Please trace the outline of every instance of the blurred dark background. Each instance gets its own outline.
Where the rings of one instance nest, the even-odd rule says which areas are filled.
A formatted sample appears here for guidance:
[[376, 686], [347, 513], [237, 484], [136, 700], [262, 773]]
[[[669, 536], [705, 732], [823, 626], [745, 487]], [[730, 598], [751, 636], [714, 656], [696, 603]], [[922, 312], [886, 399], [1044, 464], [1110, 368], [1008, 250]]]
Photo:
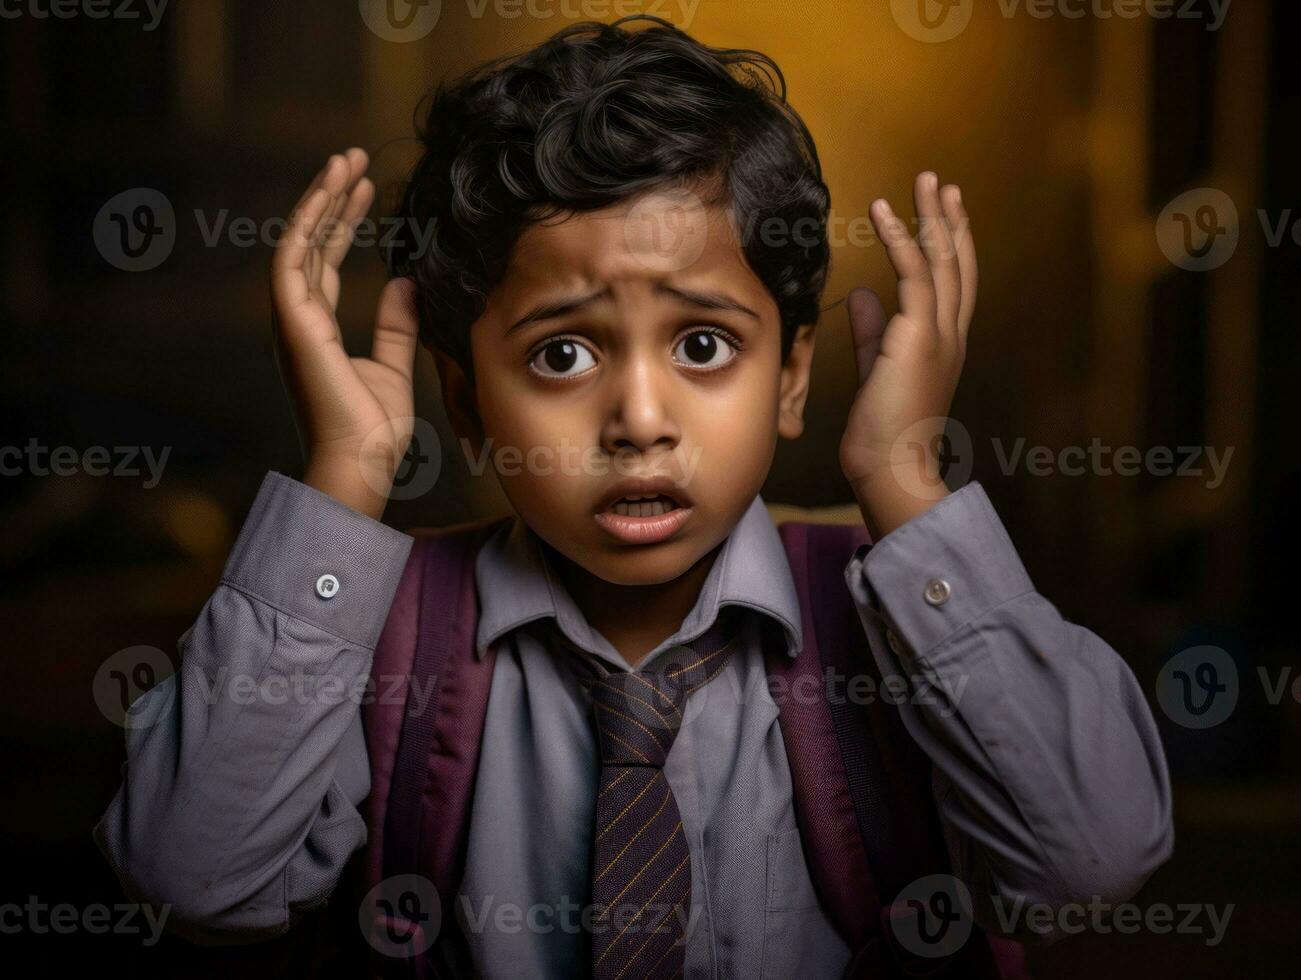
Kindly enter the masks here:
[[[0, 694], [0, 743], [5, 753], [3, 901], [112, 905], [122, 898], [89, 833], [118, 784], [124, 733], [96, 703], [96, 673], [114, 652], [143, 644], [169, 653], [204, 604], [264, 472], [300, 473], [300, 450], [272, 356], [266, 277], [274, 235], [258, 229], [286, 213], [330, 151], [364, 145], [383, 196], [371, 215], [380, 220], [413, 158], [412, 111], [437, 78], [536, 41], [584, 15], [658, 12], [710, 44], [758, 48], [776, 57], [820, 149], [841, 226], [827, 304], [861, 282], [894, 296], [883, 250], [859, 237], [871, 199], [883, 195], [911, 215], [910, 178], [927, 167], [962, 185], [981, 256], [981, 293], [966, 371], [952, 414], [970, 435], [973, 473], [993, 499], [1040, 591], [1119, 649], [1143, 683], [1161, 724], [1177, 785], [1176, 855], [1134, 902], [1234, 906], [1224, 942], [1210, 948], [1204, 935], [1084, 935], [1034, 954], [1040, 978], [1291, 976], [1301, 947], [1301, 787], [1293, 588], [1296, 389], [1301, 372], [1298, 330], [1301, 84], [1294, 65], [1301, 14], [1291, 0], [1153, 4], [1178, 16], [1099, 16], [1095, 0], [1037, 18], [1026, 5], [964, 1], [946, 12], [957, 34], [919, 22], [917, 0], [830, 0], [789, 5], [720, 0], [660, 3], [499, 5], [443, 0], [434, 27], [415, 37], [367, 21], [368, 1], [324, 4], [175, 0], [156, 19], [147, 6], [75, 4], [56, 17], [46, 0], [7, 3], [0, 30], [4, 84], [0, 323], [0, 446], [23, 449], [0, 460], [0, 629], [9, 679]], [[808, 433], [781, 450], [764, 498], [806, 507], [849, 503], [835, 451], [855, 382], [843, 309], [831, 309], [821, 322]], [[1028, 447], [1171, 447], [1209, 447], [1229, 463], [1218, 486], [1203, 451], [1199, 475], [1040, 472], [999, 462], [1021, 440]], [[1185, 725], [1157, 705], [1163, 665], [1192, 647], [1220, 649], [1237, 667], [1237, 708], [1212, 728]], [[445, 524], [502, 510], [498, 489], [470, 475], [452, 439], [444, 437], [441, 476], [426, 495], [392, 504], [384, 519], [398, 527]], [[137, 937], [0, 934], [47, 966], [93, 963], [107, 973], [164, 971], [169, 941], [145, 950]], [[341, 320], [363, 351], [384, 272], [376, 248], [356, 247], [346, 263]], [[161, 248], [135, 257], [111, 246], [111, 222], [163, 199]], [[155, 486], [140, 454], [135, 475], [91, 476], [90, 447], [134, 447], [166, 462]], [[447, 436], [431, 361], [421, 353], [416, 410]], [[31, 445], [69, 448], [86, 464], [42, 475], [27, 462]]]

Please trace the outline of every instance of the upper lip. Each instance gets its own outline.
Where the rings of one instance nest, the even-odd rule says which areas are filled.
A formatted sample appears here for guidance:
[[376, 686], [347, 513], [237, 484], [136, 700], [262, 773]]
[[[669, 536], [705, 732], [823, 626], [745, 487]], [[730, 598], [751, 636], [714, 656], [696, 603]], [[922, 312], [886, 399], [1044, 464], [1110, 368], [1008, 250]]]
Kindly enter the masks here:
[[690, 507], [693, 502], [687, 493], [665, 474], [651, 477], [632, 477], [623, 479], [615, 483], [603, 494], [596, 508], [597, 513], [604, 512], [625, 496], [659, 494], [670, 498], [682, 507]]

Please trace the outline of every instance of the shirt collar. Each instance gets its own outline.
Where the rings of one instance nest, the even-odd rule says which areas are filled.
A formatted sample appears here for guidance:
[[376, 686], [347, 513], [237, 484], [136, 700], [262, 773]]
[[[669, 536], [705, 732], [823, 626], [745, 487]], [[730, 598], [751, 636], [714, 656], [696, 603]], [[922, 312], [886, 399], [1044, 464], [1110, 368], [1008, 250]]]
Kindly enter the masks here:
[[[476, 657], [482, 658], [489, 644], [525, 624], [550, 617], [573, 644], [626, 670], [629, 666], [607, 640], [589, 625], [563, 583], [550, 566], [537, 536], [518, 516], [490, 537], [476, 557], [475, 572], [480, 608], [476, 637]], [[647, 655], [645, 664], [667, 648], [696, 639], [707, 631], [724, 605], [740, 605], [767, 615], [783, 627], [789, 656], [796, 657], [802, 648], [802, 626], [796, 589], [782, 543], [761, 496], [757, 495], [728, 536], [703, 585], [698, 600], [677, 631]]]

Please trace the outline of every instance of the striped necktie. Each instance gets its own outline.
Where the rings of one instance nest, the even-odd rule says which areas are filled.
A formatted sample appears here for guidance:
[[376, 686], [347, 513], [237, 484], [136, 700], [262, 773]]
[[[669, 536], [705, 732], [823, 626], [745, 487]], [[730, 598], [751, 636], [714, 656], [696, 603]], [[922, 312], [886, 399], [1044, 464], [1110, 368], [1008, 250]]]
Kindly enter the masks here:
[[573, 658], [580, 681], [591, 698], [601, 762], [592, 859], [592, 959], [594, 980], [627, 980], [631, 978], [672, 978], [682, 975], [686, 945], [685, 925], [690, 921], [692, 872], [689, 851], [678, 807], [662, 768], [681, 724], [686, 696], [720, 674], [739, 638], [737, 608], [725, 607], [705, 634], [691, 643], [674, 647], [657, 657], [655, 671], [611, 671], [579, 650]]

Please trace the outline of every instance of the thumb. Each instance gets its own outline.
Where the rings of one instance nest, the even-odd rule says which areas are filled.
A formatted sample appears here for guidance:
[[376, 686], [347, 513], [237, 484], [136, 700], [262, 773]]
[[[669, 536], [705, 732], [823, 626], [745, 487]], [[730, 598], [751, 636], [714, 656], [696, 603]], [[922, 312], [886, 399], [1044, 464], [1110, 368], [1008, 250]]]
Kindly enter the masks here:
[[870, 288], [858, 287], [849, 292], [846, 300], [860, 385], [866, 381], [879, 351], [887, 323], [886, 313], [879, 296]]
[[378, 305], [372, 345], [372, 359], [396, 370], [408, 380], [412, 379], [414, 358], [417, 345], [419, 326], [415, 305], [415, 286], [410, 278], [398, 277], [389, 281], [382, 292]]

